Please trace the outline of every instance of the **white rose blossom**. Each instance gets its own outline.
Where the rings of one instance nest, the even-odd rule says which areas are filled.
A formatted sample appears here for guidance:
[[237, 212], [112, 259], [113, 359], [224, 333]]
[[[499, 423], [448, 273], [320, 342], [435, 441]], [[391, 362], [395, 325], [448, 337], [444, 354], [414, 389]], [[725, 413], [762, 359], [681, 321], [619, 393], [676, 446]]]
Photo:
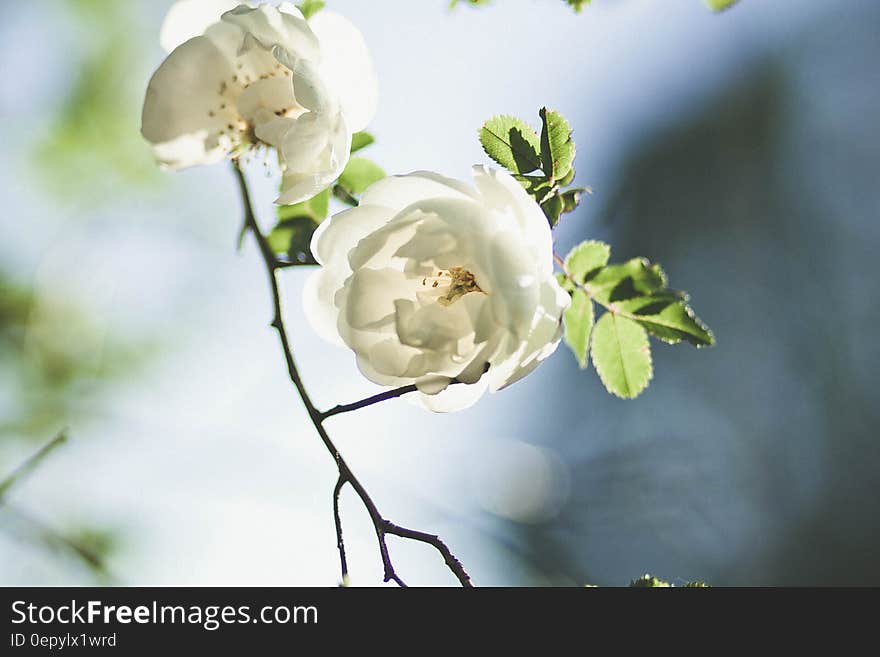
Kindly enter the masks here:
[[161, 31], [160, 42], [170, 53], [152, 77], [147, 90], [142, 117], [142, 134], [152, 144], [157, 161], [173, 170], [241, 155], [247, 148], [265, 145], [277, 149], [283, 176], [279, 203], [295, 203], [314, 196], [337, 178], [348, 162], [352, 133], [364, 129], [376, 112], [377, 86], [374, 69], [362, 35], [346, 18], [324, 9], [307, 21], [293, 4], [251, 6], [220, 0], [181, 0], [171, 7]]
[[548, 222], [538, 206], [509, 174], [477, 165], [473, 171], [475, 187], [427, 171], [389, 177], [374, 184], [364, 194], [358, 207], [337, 214], [320, 225], [312, 241], [312, 250], [322, 267], [309, 278], [304, 294], [305, 315], [320, 334], [337, 343], [341, 341], [355, 352], [359, 369], [370, 381], [387, 386], [417, 385], [419, 392], [413, 394], [431, 411], [454, 411], [472, 405], [488, 388], [494, 392], [524, 377], [555, 350], [561, 338], [561, 317], [570, 300], [553, 275], [552, 240]]

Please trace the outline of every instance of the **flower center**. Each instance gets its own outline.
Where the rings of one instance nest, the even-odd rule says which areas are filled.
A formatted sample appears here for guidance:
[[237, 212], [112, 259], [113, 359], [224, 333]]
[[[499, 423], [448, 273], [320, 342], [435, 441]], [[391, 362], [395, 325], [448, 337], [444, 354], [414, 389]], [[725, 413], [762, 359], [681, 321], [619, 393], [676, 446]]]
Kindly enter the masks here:
[[463, 267], [453, 267], [445, 271], [440, 271], [434, 276], [422, 278], [422, 286], [435, 288], [444, 293], [436, 301], [442, 306], [448, 306], [470, 292], [479, 292], [485, 294], [476, 282], [474, 274]]
[[[208, 116], [225, 122], [217, 133], [217, 137], [229, 139], [236, 146], [260, 146], [262, 142], [256, 135], [256, 124], [273, 116], [281, 118], [294, 118], [303, 112], [295, 102], [290, 81], [291, 71], [278, 63], [259, 74], [250, 71], [251, 67], [245, 69], [242, 63], [238, 61], [234, 74], [228, 79], [221, 81], [217, 94], [216, 104], [208, 111]], [[283, 87], [268, 88], [264, 83], [284, 80]], [[243, 108], [240, 102], [243, 96], [248, 97]]]

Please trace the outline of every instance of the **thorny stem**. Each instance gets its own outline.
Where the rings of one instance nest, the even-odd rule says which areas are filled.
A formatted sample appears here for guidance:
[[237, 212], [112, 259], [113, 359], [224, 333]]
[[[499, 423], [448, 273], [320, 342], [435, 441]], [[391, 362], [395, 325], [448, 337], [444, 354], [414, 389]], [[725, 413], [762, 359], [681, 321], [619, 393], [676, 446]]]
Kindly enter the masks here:
[[346, 480], [340, 475], [334, 488], [333, 495], [333, 510], [335, 526], [337, 538], [337, 547], [339, 552], [342, 577], [342, 585], [346, 586], [348, 582], [348, 569], [342, 529], [340, 510], [340, 494], [346, 482]]
[[347, 565], [339, 509], [339, 494], [346, 483], [350, 485], [362, 502], [373, 522], [384, 571], [384, 582], [393, 581], [402, 587], [407, 586], [396, 572], [389, 554], [386, 538], [389, 534], [431, 545], [438, 551], [451, 571], [463, 587], [473, 587], [470, 577], [460, 562], [438, 536], [401, 527], [385, 519], [368, 493], [346, 462], [323, 426], [323, 421], [328, 417], [346, 411], [338, 409], [354, 410], [413, 391], [400, 389], [358, 402], [323, 413], [316, 408], [305, 387], [297, 367], [282, 316], [280, 295], [276, 272], [283, 266], [276, 257], [256, 221], [245, 175], [238, 161], [234, 159], [233, 166], [239, 184], [244, 210], [244, 230], [249, 230], [256, 240], [268, 275], [273, 304], [274, 315], [270, 325], [277, 331], [288, 370], [289, 377], [296, 389], [320, 439], [336, 463], [339, 476], [334, 492], [334, 518], [336, 522], [337, 545], [340, 554], [343, 582], [347, 581]]

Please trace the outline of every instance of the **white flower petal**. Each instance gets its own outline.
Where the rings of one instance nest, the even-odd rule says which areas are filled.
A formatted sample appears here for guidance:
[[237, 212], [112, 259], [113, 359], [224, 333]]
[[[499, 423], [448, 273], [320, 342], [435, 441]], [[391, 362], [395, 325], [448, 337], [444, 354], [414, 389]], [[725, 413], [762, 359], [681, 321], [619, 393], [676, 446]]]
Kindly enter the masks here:
[[[375, 102], [375, 81], [371, 63], [360, 33], [345, 18], [329, 13], [317, 23], [325, 38], [324, 64], [319, 39], [299, 9], [288, 1], [280, 5], [237, 3], [232, 0], [180, 0], [170, 9], [162, 30], [162, 43], [172, 51], [150, 80], [143, 108], [142, 132], [162, 165], [173, 168], [212, 163], [227, 157], [241, 155], [246, 149], [262, 144], [277, 148], [283, 175], [279, 203], [292, 204], [312, 197], [326, 188], [342, 173], [349, 159], [351, 132], [346, 113], [360, 125], [368, 120]], [[355, 60], [346, 68], [342, 60], [354, 56]]]
[[539, 207], [520, 184], [505, 172], [479, 165], [472, 168], [475, 184], [488, 204], [496, 210], [507, 211], [518, 222], [521, 235], [541, 266], [544, 273], [552, 272], [553, 264], [541, 256], [552, 248], [552, 236], [547, 227], [547, 219]]
[[304, 285], [302, 299], [303, 311], [310, 325], [321, 337], [329, 342], [338, 346], [346, 346], [340, 335], [337, 326], [339, 314], [334, 302], [335, 291], [344, 283], [344, 277], [340, 280], [329, 270], [323, 268], [309, 275]]
[[357, 329], [375, 329], [393, 325], [395, 316], [395, 300], [410, 295], [409, 287], [402, 273], [389, 268], [377, 270], [364, 268], [355, 272], [347, 283], [349, 299], [344, 312], [344, 319], [348, 326]]
[[338, 101], [322, 77], [321, 72], [315, 64], [280, 46], [275, 46], [272, 51], [275, 58], [292, 72], [293, 90], [297, 103], [305, 109], [326, 114], [335, 114], [338, 110]]
[[468, 312], [464, 302], [445, 307], [435, 303], [424, 305], [418, 305], [410, 299], [403, 298], [395, 300], [395, 327], [399, 341], [403, 344], [421, 349], [439, 352], [447, 352], [451, 355], [455, 355], [460, 342], [473, 335], [473, 328], [469, 320]]
[[369, 359], [358, 354], [356, 360], [357, 367], [365, 377], [371, 381], [380, 385], [395, 387], [411, 384], [412, 382], [409, 378], [403, 377], [392, 376], [378, 372], [372, 365]]
[[284, 76], [259, 80], [251, 84], [241, 93], [236, 102], [237, 109], [243, 118], [259, 126], [261, 122], [260, 117], [261, 112], [274, 118], [278, 112], [290, 118], [295, 118], [304, 112], [303, 108], [297, 103], [294, 93], [293, 84], [289, 78]]
[[197, 165], [219, 162], [226, 158], [230, 149], [229, 143], [221, 140], [210, 141], [207, 131], [200, 131], [196, 133], [183, 135], [168, 141], [153, 145], [153, 153], [156, 160], [161, 166], [171, 169], [177, 169]]
[[202, 163], [194, 146], [196, 140], [201, 140], [204, 148], [203, 163], [216, 161], [214, 153], [221, 136], [226, 135], [234, 141], [238, 138], [233, 129], [228, 128], [236, 118], [229, 107], [221, 109], [224, 100], [221, 93], [222, 84], [233, 74], [233, 66], [228, 54], [220, 50], [211, 39], [201, 36], [188, 40], [173, 51], [156, 71], [148, 85], [142, 115], [142, 135], [153, 144], [162, 144], [185, 138], [186, 148], [178, 155], [174, 155], [178, 149], [169, 147], [160, 148], [161, 154], [160, 161], [171, 167], [179, 167]]
[[493, 392], [501, 389], [519, 380], [535, 369], [543, 360], [554, 353], [562, 337], [563, 328], [560, 319], [562, 314], [569, 304], [571, 298], [558, 285], [553, 278], [547, 280], [541, 291], [543, 304], [537, 312], [528, 338], [521, 346], [520, 350], [494, 368], [489, 387]]
[[281, 153], [285, 166], [297, 171], [307, 171], [324, 156], [337, 128], [330, 121], [316, 113], [310, 112], [299, 116], [293, 123], [285, 140], [281, 145]]
[[270, 51], [278, 45], [297, 57], [315, 61], [320, 59], [319, 41], [298, 9], [295, 13], [288, 8], [284, 12], [271, 5], [262, 4], [255, 8], [244, 5], [240, 5], [234, 9], [223, 14], [222, 20], [235, 25], [258, 41], [265, 50]]
[[311, 249], [320, 264], [329, 265], [336, 263], [344, 265], [346, 272], [350, 273], [348, 266], [348, 252], [364, 237], [383, 226], [393, 217], [393, 210], [379, 206], [363, 204], [339, 213], [321, 223], [312, 238]]
[[366, 353], [367, 359], [374, 370], [381, 375], [390, 376], [401, 379], [408, 377], [414, 361], [420, 357], [417, 349], [411, 349], [401, 345], [393, 336], [372, 345]]
[[376, 231], [362, 238], [348, 256], [350, 266], [353, 270], [364, 266], [380, 266], [389, 259], [405, 244], [412, 238], [416, 231], [417, 224], [424, 216], [421, 212], [416, 211], [398, 215], [390, 222]]
[[411, 393], [404, 396], [409, 402], [417, 404], [433, 412], [453, 412], [463, 410], [472, 406], [480, 399], [487, 389], [487, 383], [484, 378], [474, 384], [460, 384], [450, 385], [441, 392], [432, 395], [421, 392]]
[[167, 13], [160, 30], [160, 46], [169, 53], [182, 43], [194, 37], [202, 35], [209, 26], [221, 20], [221, 15], [225, 12], [233, 9], [240, 4], [234, 0], [178, 0], [171, 7]]
[[[434, 411], [458, 410], [471, 404], [487, 389], [501, 389], [526, 375], [555, 350], [561, 338], [561, 316], [570, 299], [552, 275], [552, 246], [549, 227], [536, 205], [508, 175], [479, 168], [474, 171], [478, 189], [426, 172], [388, 178], [373, 185], [361, 199], [361, 206], [335, 216], [318, 229], [313, 240], [313, 251], [325, 269], [310, 282], [309, 320], [325, 330], [334, 317], [339, 337], [355, 352], [359, 369], [369, 379], [382, 385], [415, 384], [419, 390], [412, 400]], [[450, 387], [453, 378], [463, 382]]]
[[365, 129], [375, 114], [378, 98], [378, 83], [372, 60], [362, 34], [347, 18], [328, 10], [322, 10], [310, 19], [309, 24], [319, 40], [321, 51], [321, 70], [323, 75], [338, 96], [348, 125], [353, 132]]
[[524, 337], [520, 331], [526, 330], [538, 304], [540, 282], [535, 274], [533, 261], [523, 258], [523, 252], [527, 247], [518, 235], [512, 231], [497, 233], [492, 241], [487, 260], [488, 276], [492, 282], [492, 308], [497, 324], [504, 326], [518, 337]]
[[254, 120], [255, 126], [254, 131], [258, 139], [267, 144], [276, 147], [282, 143], [295, 122], [294, 118], [278, 117], [267, 113], [265, 109], [256, 111]]
[[331, 184], [343, 171], [348, 161], [351, 143], [351, 134], [346, 128], [341, 114], [329, 118], [316, 112], [309, 112], [298, 117], [286, 132], [280, 148], [280, 159], [283, 170], [281, 196], [275, 201], [280, 204], [293, 204], [311, 198]]
[[389, 176], [375, 183], [366, 190], [361, 199], [361, 204], [382, 206], [399, 211], [416, 202], [428, 199], [449, 198], [476, 199], [475, 193], [472, 188], [458, 181], [429, 172], [421, 171], [406, 175]]

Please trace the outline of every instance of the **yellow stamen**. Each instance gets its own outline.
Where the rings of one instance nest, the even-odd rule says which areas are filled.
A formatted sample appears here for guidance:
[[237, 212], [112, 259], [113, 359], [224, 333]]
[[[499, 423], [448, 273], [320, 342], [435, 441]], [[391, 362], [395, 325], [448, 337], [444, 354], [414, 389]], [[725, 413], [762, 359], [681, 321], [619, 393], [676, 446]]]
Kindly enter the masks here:
[[437, 299], [438, 303], [444, 307], [452, 304], [465, 295], [472, 292], [484, 292], [476, 282], [474, 274], [463, 267], [453, 267], [446, 271], [439, 271], [436, 276], [423, 278], [422, 285], [427, 287], [429, 280], [431, 288], [438, 288], [442, 282], [447, 291]]

